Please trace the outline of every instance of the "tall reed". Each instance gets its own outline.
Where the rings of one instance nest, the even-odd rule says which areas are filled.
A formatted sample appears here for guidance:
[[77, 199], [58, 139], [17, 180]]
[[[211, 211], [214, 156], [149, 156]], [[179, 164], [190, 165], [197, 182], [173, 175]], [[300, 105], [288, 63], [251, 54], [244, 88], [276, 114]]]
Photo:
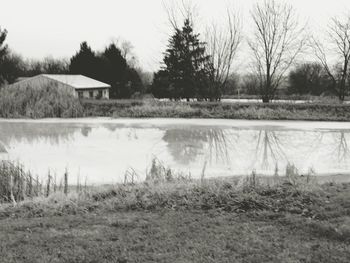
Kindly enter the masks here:
[[[11, 203], [15, 204], [28, 198], [43, 196], [48, 197], [52, 194], [58, 192], [62, 192], [67, 196], [69, 187], [68, 182], [68, 171], [66, 170], [61, 181], [62, 182], [58, 188], [57, 185], [57, 178], [56, 173], [53, 177], [49, 170], [46, 181], [40, 181], [38, 176], [34, 177], [29, 171], [25, 171], [23, 167], [24, 166], [17, 162], [7, 161], [0, 161], [0, 203]], [[85, 189], [80, 185], [77, 186], [77, 192], [79, 193], [83, 191], [83, 189], [85, 193], [87, 187], [85, 182]]]
[[23, 167], [21, 164], [8, 161], [0, 161], [0, 202], [9, 202], [16, 203], [23, 200], [27, 197], [31, 197], [38, 196], [41, 192], [42, 184], [38, 180], [33, 178], [29, 172], [24, 171]]

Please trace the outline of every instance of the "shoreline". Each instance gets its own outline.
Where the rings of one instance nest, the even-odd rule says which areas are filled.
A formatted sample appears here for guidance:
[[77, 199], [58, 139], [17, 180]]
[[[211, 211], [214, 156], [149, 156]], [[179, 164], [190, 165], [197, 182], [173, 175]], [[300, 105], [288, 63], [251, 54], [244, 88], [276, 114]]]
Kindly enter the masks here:
[[[319, 129], [330, 129], [334, 130], [341, 129], [350, 129], [350, 121], [324, 120], [325, 121], [311, 120], [298, 120], [294, 119], [290, 120], [283, 119], [279, 120], [274, 119], [270, 120], [260, 119], [234, 119], [212, 118], [192, 118], [170, 117], [117, 117], [119, 118], [104, 116], [86, 116], [88, 117], [68, 118], [40, 118], [36, 119], [28, 118], [0, 118], [0, 122], [9, 123], [57, 123], [100, 124], [110, 123], [113, 124], [125, 124], [130, 125], [137, 124], [166, 125], [178, 125], [209, 126], [226, 127], [224, 126], [233, 127], [248, 127], [254, 124], [254, 127], [259, 126], [266, 126], [295, 128], [306, 129], [310, 128]], [[333, 126], [328, 128], [328, 124]], [[204, 124], [198, 122], [204, 122]], [[309, 123], [310, 125], [304, 125]]]
[[350, 104], [346, 103], [343, 104], [318, 102], [308, 103], [279, 103], [275, 102], [266, 104], [262, 103], [242, 102], [233, 103], [217, 102], [183, 102], [148, 100], [133, 100], [74, 100], [72, 105], [68, 107], [50, 107], [45, 113], [37, 111], [42, 105], [26, 105], [24, 109], [18, 105], [11, 108], [7, 108], [0, 112], [0, 116], [9, 119], [25, 118], [32, 119], [40, 119], [48, 117], [52, 118], [59, 117], [76, 118], [106, 117], [118, 119], [129, 118], [147, 119], [151, 118], [194, 119], [212, 119], [235, 120], [256, 120], [315, 121], [344, 122], [350, 121]]

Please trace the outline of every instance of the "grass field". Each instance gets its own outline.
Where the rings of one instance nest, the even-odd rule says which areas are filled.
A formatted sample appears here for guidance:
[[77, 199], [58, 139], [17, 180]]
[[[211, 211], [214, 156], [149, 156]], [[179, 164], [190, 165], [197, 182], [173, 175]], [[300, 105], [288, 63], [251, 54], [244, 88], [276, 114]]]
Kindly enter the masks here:
[[319, 185], [309, 178], [303, 178], [296, 176], [276, 179], [273, 184], [263, 183], [253, 175], [243, 180], [210, 180], [194, 181], [184, 178], [150, 178], [144, 183], [133, 185], [122, 185], [92, 190], [87, 194], [55, 194], [47, 198], [29, 199], [14, 206], [9, 204], [0, 205], [0, 253], [2, 262], [326, 262], [350, 262], [350, 184], [340, 184], [330, 183]]

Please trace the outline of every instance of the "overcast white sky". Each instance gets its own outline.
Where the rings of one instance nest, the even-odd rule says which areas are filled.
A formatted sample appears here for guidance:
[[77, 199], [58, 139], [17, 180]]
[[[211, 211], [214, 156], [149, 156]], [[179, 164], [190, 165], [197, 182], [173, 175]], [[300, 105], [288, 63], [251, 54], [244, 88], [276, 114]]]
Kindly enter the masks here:
[[[0, 0], [1, 13], [0, 20], [0, 26], [8, 30], [7, 44], [16, 52], [27, 58], [42, 58], [46, 56], [51, 56], [61, 58], [69, 58], [77, 51], [81, 42], [86, 40], [95, 49], [102, 49], [112, 40], [120, 37], [130, 41], [134, 47], [134, 51], [139, 60], [140, 66], [147, 70], [154, 70], [158, 68], [167, 42], [167, 38], [170, 33], [167, 23], [166, 14], [163, 8], [162, 0], [32, 0]], [[325, 25], [331, 16], [341, 14], [350, 9], [350, 0], [345, 0], [289, 0], [299, 13], [301, 18], [309, 21], [310, 26], [317, 31], [319, 27]], [[199, 22], [203, 24], [214, 19], [218, 19], [224, 15], [227, 5], [234, 5], [241, 13], [246, 32], [250, 24], [249, 10], [253, 4], [260, 0], [192, 0], [196, 4], [199, 16]]]

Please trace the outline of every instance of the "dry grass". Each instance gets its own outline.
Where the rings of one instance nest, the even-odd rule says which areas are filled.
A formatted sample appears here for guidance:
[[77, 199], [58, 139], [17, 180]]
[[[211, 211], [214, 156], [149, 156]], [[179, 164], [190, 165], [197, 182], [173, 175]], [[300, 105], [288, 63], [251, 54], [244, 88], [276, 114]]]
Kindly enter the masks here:
[[[70, 193], [65, 195], [63, 189], [68, 187], [56, 187], [52, 180], [47, 180], [46, 184], [38, 184], [37, 195], [20, 195], [16, 201], [24, 201], [17, 204], [13, 202], [20, 216], [31, 216], [39, 213], [51, 215], [55, 210], [61, 213], [64, 207], [68, 213], [76, 213], [97, 210], [110, 211], [121, 210], [125, 211], [134, 210], [145, 210], [149, 211], [167, 209], [207, 210], [216, 209], [235, 212], [262, 211], [282, 211], [292, 213], [303, 214], [310, 204], [319, 205], [319, 197], [325, 194], [321, 186], [316, 183], [311, 176], [299, 176], [295, 167], [291, 165], [287, 166], [285, 176], [276, 176], [267, 180], [258, 176], [253, 172], [250, 176], [237, 178], [215, 179], [205, 179], [195, 180], [189, 175], [178, 173], [166, 167], [155, 158], [144, 182], [138, 183], [132, 180], [125, 180], [124, 184], [102, 187], [88, 187], [77, 186]], [[0, 210], [0, 215], [6, 216], [13, 209], [7, 205]], [[11, 202], [12, 198], [8, 197], [2, 201]], [[12, 192], [5, 188], [1, 188], [6, 190], [1, 194]], [[21, 182], [18, 187], [12, 189], [20, 189]], [[308, 216], [313, 212], [309, 211]]]
[[162, 176], [141, 184], [130, 184], [114, 186], [107, 189], [92, 189], [86, 194], [71, 193], [67, 196], [60, 194], [53, 194], [48, 198], [38, 198], [21, 202], [15, 206], [0, 206], [0, 253], [4, 262], [325, 262], [347, 262], [350, 257], [350, 200], [349, 185], [317, 185], [291, 174], [290, 178], [282, 177], [270, 186], [254, 175], [241, 180], [227, 180], [179, 181], [169, 180]]
[[318, 185], [312, 176], [300, 176], [293, 165], [289, 165], [284, 176], [276, 176], [267, 180], [253, 173], [249, 176], [240, 178], [210, 179], [192, 180], [190, 176], [176, 173], [154, 159], [145, 182], [138, 183], [127, 180], [124, 184], [103, 187], [89, 188], [79, 192], [72, 191], [67, 195], [61, 192], [51, 193], [48, 198], [43, 195], [12, 204], [0, 204], [0, 249], [1, 259], [5, 262], [325, 262], [347, 262], [350, 257], [350, 195], [350, 184], [332, 184]]
[[[0, 203], [11, 203], [16, 206], [18, 202], [27, 201], [36, 198], [42, 199], [44, 197], [51, 197], [51, 194], [56, 194], [60, 193], [67, 196], [69, 187], [68, 182], [68, 171], [66, 171], [62, 178], [58, 179], [56, 175], [52, 175], [49, 170], [46, 180], [39, 180], [38, 176], [34, 177], [29, 171], [25, 171], [25, 168], [20, 163], [11, 161], [0, 161]], [[78, 180], [78, 182], [75, 189], [78, 194], [87, 192], [87, 185], [82, 186]]]

